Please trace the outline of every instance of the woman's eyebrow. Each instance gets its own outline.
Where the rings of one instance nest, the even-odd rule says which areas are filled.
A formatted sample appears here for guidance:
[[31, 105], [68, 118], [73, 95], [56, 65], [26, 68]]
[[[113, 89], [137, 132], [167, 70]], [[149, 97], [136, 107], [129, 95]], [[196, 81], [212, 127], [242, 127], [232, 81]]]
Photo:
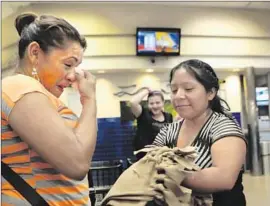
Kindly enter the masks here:
[[76, 57], [72, 56], [73, 57], [69, 57], [64, 60], [74, 59], [77, 64], [78, 60]]
[[74, 63], [78, 63], [79, 66], [82, 62], [82, 61], [79, 62], [78, 58], [77, 58], [73, 56], [71, 57], [70, 57], [64, 60], [67, 60], [72, 59], [76, 62]]

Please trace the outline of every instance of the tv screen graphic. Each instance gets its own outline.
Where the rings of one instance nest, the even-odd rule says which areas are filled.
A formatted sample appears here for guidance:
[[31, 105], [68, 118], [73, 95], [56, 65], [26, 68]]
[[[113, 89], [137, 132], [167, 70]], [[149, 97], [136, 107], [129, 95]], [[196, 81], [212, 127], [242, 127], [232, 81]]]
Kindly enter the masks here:
[[256, 101], [258, 106], [264, 106], [268, 105], [269, 99], [268, 87], [256, 87]]
[[180, 45], [181, 31], [180, 29], [166, 28], [137, 28], [136, 37], [136, 52], [137, 56], [176, 56], [180, 55]]

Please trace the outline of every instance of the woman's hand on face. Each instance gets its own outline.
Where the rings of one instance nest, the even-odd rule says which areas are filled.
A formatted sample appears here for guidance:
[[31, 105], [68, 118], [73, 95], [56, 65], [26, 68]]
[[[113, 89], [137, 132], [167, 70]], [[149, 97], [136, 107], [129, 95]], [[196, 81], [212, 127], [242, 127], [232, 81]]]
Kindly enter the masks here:
[[96, 80], [95, 76], [93, 76], [90, 72], [83, 70], [83, 75], [79, 73], [76, 73], [76, 80], [78, 83], [78, 89], [81, 97], [80, 98], [82, 106], [83, 104], [84, 106], [85, 102], [91, 99], [95, 99], [96, 97]]

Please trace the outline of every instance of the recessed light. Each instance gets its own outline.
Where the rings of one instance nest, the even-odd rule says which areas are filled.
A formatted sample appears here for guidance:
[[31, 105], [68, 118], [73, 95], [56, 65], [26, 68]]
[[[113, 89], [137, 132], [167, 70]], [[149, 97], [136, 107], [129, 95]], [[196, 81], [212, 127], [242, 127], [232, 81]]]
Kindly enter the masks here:
[[240, 72], [240, 69], [234, 68], [236, 69], [231, 70], [234, 72]]
[[150, 73], [154, 71], [153, 69], [146, 69], [146, 72]]

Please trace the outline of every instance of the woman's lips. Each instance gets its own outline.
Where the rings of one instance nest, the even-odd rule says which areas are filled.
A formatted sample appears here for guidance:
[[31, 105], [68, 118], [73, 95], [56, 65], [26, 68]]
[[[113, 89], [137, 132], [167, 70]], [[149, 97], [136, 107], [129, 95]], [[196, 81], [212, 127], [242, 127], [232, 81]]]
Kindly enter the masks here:
[[64, 91], [64, 87], [58, 86], [57, 86], [59, 90], [63, 92]]
[[189, 105], [179, 105], [175, 107], [180, 108], [191, 106]]

